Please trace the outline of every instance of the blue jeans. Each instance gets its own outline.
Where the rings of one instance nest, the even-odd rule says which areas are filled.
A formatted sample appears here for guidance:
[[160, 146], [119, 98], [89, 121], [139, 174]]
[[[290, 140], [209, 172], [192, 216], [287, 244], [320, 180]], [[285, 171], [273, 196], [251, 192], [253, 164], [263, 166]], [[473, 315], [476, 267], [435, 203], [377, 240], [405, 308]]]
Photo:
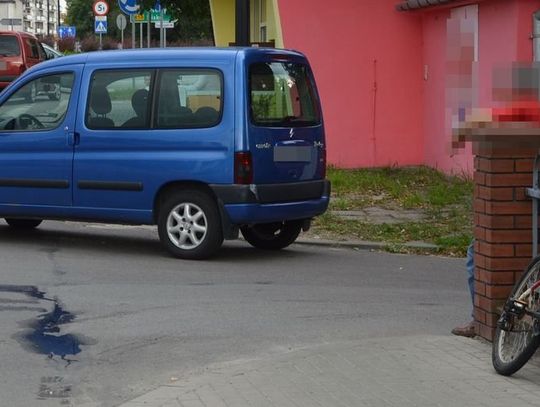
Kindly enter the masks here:
[[466, 270], [467, 268], [468, 284], [472, 303], [473, 307], [473, 311], [472, 316], [474, 312], [474, 238], [468, 247], [467, 251]]

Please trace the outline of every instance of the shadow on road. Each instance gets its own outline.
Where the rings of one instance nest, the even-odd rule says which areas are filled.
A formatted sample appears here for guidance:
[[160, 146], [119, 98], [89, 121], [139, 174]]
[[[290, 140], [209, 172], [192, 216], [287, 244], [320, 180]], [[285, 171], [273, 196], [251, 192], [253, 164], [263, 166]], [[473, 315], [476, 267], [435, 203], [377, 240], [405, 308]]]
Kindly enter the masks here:
[[[16, 230], [8, 226], [0, 225], [0, 244], [15, 244], [20, 247], [26, 245], [29, 250], [54, 251], [61, 249], [77, 249], [121, 255], [141, 255], [147, 257], [165, 257], [172, 258], [161, 245], [155, 231], [147, 229], [134, 230], [130, 228], [125, 230], [115, 226], [112, 230], [74, 225], [68, 230], [60, 230], [50, 222], [30, 231]], [[267, 260], [278, 257], [280, 260], [300, 258], [307, 255], [306, 251], [300, 250], [297, 245], [280, 251], [270, 251], [253, 248], [243, 240], [225, 241], [222, 247], [214, 257], [205, 261], [216, 261], [228, 263], [251, 262], [255, 259], [260, 260]]]

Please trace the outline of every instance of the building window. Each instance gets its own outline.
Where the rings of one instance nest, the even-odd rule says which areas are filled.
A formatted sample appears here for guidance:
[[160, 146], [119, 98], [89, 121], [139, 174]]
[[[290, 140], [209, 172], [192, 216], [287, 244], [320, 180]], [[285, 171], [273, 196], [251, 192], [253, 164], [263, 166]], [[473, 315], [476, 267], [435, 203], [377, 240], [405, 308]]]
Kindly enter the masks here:
[[267, 15], [266, 0], [253, 0], [253, 37], [255, 42], [267, 42]]

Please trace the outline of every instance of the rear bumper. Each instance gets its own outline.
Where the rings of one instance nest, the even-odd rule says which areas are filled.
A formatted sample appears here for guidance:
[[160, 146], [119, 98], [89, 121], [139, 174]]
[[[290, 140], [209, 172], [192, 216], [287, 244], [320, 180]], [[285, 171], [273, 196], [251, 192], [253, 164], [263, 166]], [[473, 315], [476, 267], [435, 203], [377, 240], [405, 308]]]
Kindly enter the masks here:
[[248, 185], [210, 185], [229, 218], [231, 224], [263, 223], [288, 220], [312, 218], [325, 212], [329, 204], [330, 192], [330, 182], [326, 180], [282, 184]]

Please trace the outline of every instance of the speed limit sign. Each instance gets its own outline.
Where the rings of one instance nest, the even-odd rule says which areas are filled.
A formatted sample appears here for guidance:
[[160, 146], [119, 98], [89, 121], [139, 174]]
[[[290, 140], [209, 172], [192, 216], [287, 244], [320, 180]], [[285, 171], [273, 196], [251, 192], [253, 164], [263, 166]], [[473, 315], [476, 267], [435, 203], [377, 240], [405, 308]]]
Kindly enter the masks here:
[[104, 16], [108, 15], [109, 7], [108, 3], [104, 0], [96, 0], [93, 4], [93, 9], [94, 15], [99, 16]]

